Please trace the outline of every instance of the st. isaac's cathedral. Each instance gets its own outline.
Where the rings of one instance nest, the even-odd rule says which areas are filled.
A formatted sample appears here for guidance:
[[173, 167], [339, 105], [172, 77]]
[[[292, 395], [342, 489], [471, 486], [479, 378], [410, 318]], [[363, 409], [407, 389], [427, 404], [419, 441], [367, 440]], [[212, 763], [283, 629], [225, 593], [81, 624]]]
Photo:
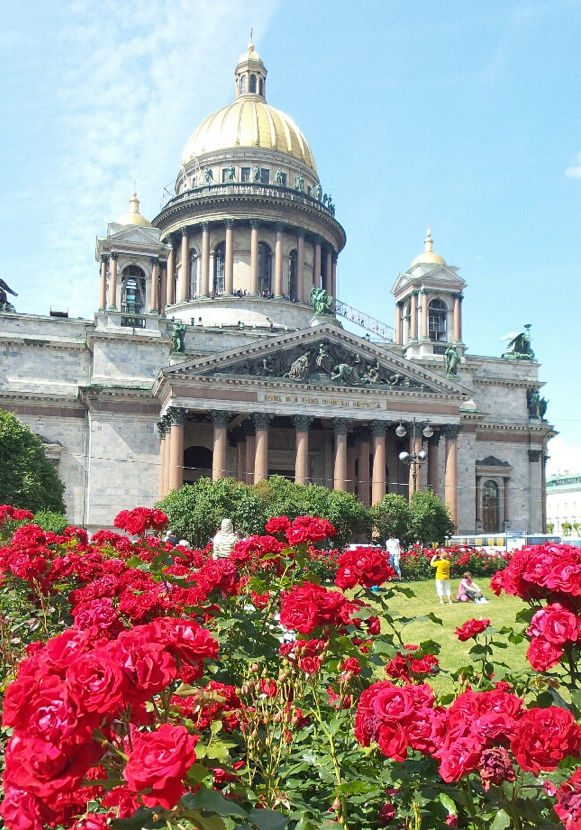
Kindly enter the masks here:
[[[0, 315], [0, 407], [13, 412], [40, 436], [64, 483], [69, 518], [92, 529], [110, 525], [119, 509], [151, 505], [161, 496], [204, 475], [255, 483], [274, 474], [354, 493], [367, 505], [378, 502], [388, 491], [403, 494], [430, 486], [449, 506], [460, 532], [543, 531], [546, 445], [553, 431], [545, 419], [541, 385], [527, 330], [514, 339], [502, 358], [467, 355], [462, 326], [465, 280], [434, 250], [430, 230], [420, 254], [394, 281], [392, 327], [336, 300], [336, 264], [347, 239], [330, 196], [323, 192], [309, 144], [292, 119], [267, 103], [267, 69], [252, 44], [235, 67], [235, 101], [207, 117], [186, 143], [173, 192], [152, 222], [141, 215], [136, 193], [125, 212], [95, 242], [101, 277], [95, 285], [96, 312], [93, 320], [14, 313], [8, 305]], [[357, 337], [342, 326], [348, 319], [366, 334]]]

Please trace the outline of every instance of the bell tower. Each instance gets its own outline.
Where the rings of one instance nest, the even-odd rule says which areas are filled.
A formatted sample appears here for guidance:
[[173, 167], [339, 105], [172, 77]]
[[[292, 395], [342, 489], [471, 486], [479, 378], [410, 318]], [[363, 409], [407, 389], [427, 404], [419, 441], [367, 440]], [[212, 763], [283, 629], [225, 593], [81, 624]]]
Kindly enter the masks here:
[[458, 268], [448, 265], [443, 257], [433, 250], [433, 241], [430, 227], [428, 227], [423, 252], [415, 258], [406, 272], [399, 274], [392, 291], [396, 301], [396, 345], [403, 346], [405, 358], [432, 358], [439, 355], [443, 356], [449, 345], [455, 345], [460, 356], [464, 355], [465, 347], [462, 337], [462, 293], [467, 283], [458, 275]]

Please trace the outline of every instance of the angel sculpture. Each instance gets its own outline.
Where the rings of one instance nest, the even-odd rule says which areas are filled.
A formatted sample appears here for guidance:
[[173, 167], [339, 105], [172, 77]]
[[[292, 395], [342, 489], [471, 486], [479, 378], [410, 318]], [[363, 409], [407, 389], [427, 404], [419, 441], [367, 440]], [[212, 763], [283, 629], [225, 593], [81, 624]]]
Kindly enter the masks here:
[[13, 305], [8, 301], [7, 292], [14, 296], [18, 296], [18, 294], [11, 289], [4, 280], [0, 278], [0, 310], [13, 310]]
[[530, 324], [524, 324], [525, 331], [520, 333], [510, 333], [499, 339], [510, 341], [509, 346], [502, 356], [503, 358], [507, 358], [521, 360], [534, 360], [535, 356], [531, 346]]

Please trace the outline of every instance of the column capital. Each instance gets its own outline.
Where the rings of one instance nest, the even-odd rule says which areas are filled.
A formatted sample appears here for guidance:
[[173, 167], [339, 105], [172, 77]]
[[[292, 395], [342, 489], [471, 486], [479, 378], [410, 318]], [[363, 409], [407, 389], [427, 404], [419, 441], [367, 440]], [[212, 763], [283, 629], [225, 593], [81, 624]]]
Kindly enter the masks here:
[[458, 300], [461, 301], [465, 298], [464, 297], [463, 293], [459, 292], [457, 293], [453, 293], [452, 296], [454, 300]]
[[162, 244], [166, 245], [174, 247], [173, 246], [173, 237], [171, 233], [170, 232], [162, 241], [161, 239]]
[[165, 414], [167, 418], [170, 425], [183, 425], [186, 419], [186, 410], [175, 407], [170, 407]]
[[109, 258], [107, 254], [101, 254], [101, 255], [100, 259], [101, 263], [107, 263]]
[[529, 461], [532, 462], [539, 462], [541, 459], [543, 454], [542, 450], [538, 450], [529, 449], [528, 451]]
[[310, 416], [296, 415], [292, 417], [293, 423], [297, 432], [309, 432], [310, 425], [314, 418]]
[[159, 257], [152, 256], [151, 258], [151, 262], [152, 266], [159, 266], [160, 262]]
[[412, 290], [411, 295], [411, 297], [413, 297], [417, 298], [420, 292], [417, 288], [416, 290]]
[[347, 435], [350, 430], [351, 424], [351, 419], [343, 418], [332, 418], [333, 428], [336, 435]]
[[457, 439], [459, 434], [461, 430], [461, 425], [457, 424], [452, 425], [446, 425], [443, 429], [443, 433], [447, 441], [448, 440]]
[[258, 219], [251, 219], [250, 222], [250, 227], [253, 229], [257, 229], [261, 226], [261, 221]]
[[253, 420], [256, 430], [267, 430], [271, 421], [273, 420], [274, 415], [267, 413], [262, 413], [258, 412], [253, 414]]
[[111, 252], [111, 254], [110, 255], [113, 260], [117, 261], [119, 257], [119, 252]]
[[396, 302], [396, 306], [401, 309], [403, 309], [404, 303], [404, 301], [400, 301], [402, 300]]
[[168, 431], [168, 427], [167, 423], [163, 420], [159, 420], [156, 424], [159, 439], [163, 439]]
[[278, 234], [283, 232], [285, 228], [285, 224], [282, 222], [276, 222], [275, 225], [275, 230]]
[[387, 428], [387, 422], [379, 420], [373, 420], [371, 423], [371, 430], [373, 437], [385, 437]]
[[186, 239], [189, 235], [189, 230], [187, 226], [185, 226], [181, 228], [181, 233], [182, 237], [186, 237]]
[[300, 228], [296, 229], [296, 236], [299, 238], [304, 239], [305, 237], [305, 229], [303, 228]]
[[212, 410], [210, 414], [211, 419], [214, 425], [214, 427], [218, 428], [227, 427], [230, 420], [232, 416], [232, 412], [228, 411], [216, 410]]
[[204, 221], [200, 223], [200, 228], [201, 226], [202, 231], [208, 231], [210, 226], [210, 225], [209, 221]]
[[235, 224], [235, 220], [230, 218], [231, 219], [225, 219], [224, 222], [226, 229], [230, 229], [234, 228]]
[[427, 440], [428, 446], [438, 446], [441, 438], [442, 433], [441, 432], [436, 430], [433, 435], [428, 438]]
[[365, 425], [360, 424], [356, 424], [353, 428], [353, 432], [359, 441], [365, 441], [369, 442], [371, 436], [369, 427]]
[[429, 293], [429, 289], [425, 287], [422, 287], [419, 293], [422, 295], [428, 295]]

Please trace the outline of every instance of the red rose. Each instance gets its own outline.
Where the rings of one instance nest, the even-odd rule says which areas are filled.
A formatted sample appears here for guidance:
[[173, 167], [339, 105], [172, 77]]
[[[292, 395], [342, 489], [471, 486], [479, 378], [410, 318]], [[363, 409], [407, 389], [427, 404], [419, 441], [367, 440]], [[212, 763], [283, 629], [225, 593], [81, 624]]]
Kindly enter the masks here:
[[217, 657], [219, 648], [217, 642], [208, 631], [192, 620], [180, 619], [168, 617], [158, 619], [150, 625], [146, 627], [154, 639], [164, 644], [170, 653], [187, 662], [192, 662]]
[[545, 709], [532, 708], [525, 712], [517, 724], [510, 747], [517, 761], [524, 771], [531, 771], [537, 776], [541, 770], [548, 771], [557, 769], [560, 761], [569, 756], [579, 757], [581, 746], [581, 729], [569, 711], [556, 707], [549, 707]]
[[98, 763], [105, 751], [102, 747], [92, 740], [79, 746], [71, 745], [56, 746], [33, 736], [20, 736], [15, 733], [9, 741], [6, 750], [4, 783], [22, 789], [41, 798], [48, 798], [62, 792], [69, 793], [79, 787], [89, 769]]
[[410, 716], [414, 710], [414, 701], [407, 689], [395, 686], [388, 681], [384, 682], [376, 685], [380, 686], [373, 701], [373, 711], [383, 722], [392, 723], [400, 723]]
[[338, 560], [339, 569], [334, 583], [343, 590], [351, 588], [358, 584], [368, 588], [382, 584], [387, 580], [393, 577], [395, 573], [390, 564], [388, 556], [384, 551], [373, 548], [361, 548], [354, 550], [348, 550]]
[[489, 627], [490, 623], [489, 619], [476, 620], [476, 619], [469, 620], [460, 627], [456, 628], [454, 632], [460, 641], [463, 642], [478, 635], [484, 631]]
[[290, 520], [285, 516], [281, 516], [279, 517], [274, 517], [269, 519], [265, 525], [265, 529], [268, 534], [273, 534], [286, 531], [290, 526]]
[[106, 830], [109, 826], [109, 815], [102, 813], [97, 814], [95, 813], [88, 813], [73, 824], [73, 830]]
[[578, 634], [578, 620], [576, 615], [566, 610], [560, 603], [553, 603], [537, 611], [533, 617], [527, 633], [528, 637], [542, 637], [554, 645], [559, 646], [568, 641], [573, 642], [577, 640]]
[[466, 737], [455, 740], [445, 752], [441, 754], [441, 762], [439, 772], [444, 781], [448, 783], [458, 780], [475, 769], [479, 762], [482, 748], [479, 742], [473, 738]]
[[321, 658], [317, 657], [307, 657], [302, 658], [299, 663], [300, 669], [309, 675], [315, 674], [319, 670], [321, 663]]
[[542, 637], [538, 637], [531, 641], [527, 653], [527, 657], [533, 669], [539, 672], [544, 672], [558, 664], [563, 653], [563, 649], [554, 645]]
[[8, 830], [43, 830], [44, 826], [53, 818], [53, 813], [40, 799], [19, 788], [7, 786], [4, 792], [4, 797], [0, 807], [0, 813]]
[[397, 761], [402, 762], [406, 760], [409, 743], [407, 735], [403, 728], [399, 725], [391, 724], [384, 724], [379, 729], [377, 739], [378, 746], [385, 755], [390, 758]]
[[381, 809], [380, 814], [380, 822], [382, 826], [386, 826], [388, 824], [394, 819], [396, 815], [396, 811], [394, 805], [390, 803], [384, 803]]
[[112, 713], [122, 701], [128, 686], [127, 680], [123, 671], [116, 660], [104, 649], [99, 649], [80, 657], [72, 663], [67, 672], [66, 680], [71, 696], [77, 703], [82, 712]]
[[171, 811], [186, 790], [182, 782], [189, 769], [196, 761], [195, 747], [198, 738], [189, 734], [185, 727], [163, 724], [154, 733], [136, 733], [133, 739], [133, 750], [130, 755], [124, 773], [129, 789], [140, 793], [146, 807], [160, 807]]
[[121, 634], [116, 642], [108, 646], [108, 651], [122, 669], [128, 684], [126, 698], [128, 702], [137, 703], [143, 703], [155, 694], [164, 690], [177, 676], [177, 668], [176, 661], [161, 643], [142, 642], [133, 631], [126, 631]]

